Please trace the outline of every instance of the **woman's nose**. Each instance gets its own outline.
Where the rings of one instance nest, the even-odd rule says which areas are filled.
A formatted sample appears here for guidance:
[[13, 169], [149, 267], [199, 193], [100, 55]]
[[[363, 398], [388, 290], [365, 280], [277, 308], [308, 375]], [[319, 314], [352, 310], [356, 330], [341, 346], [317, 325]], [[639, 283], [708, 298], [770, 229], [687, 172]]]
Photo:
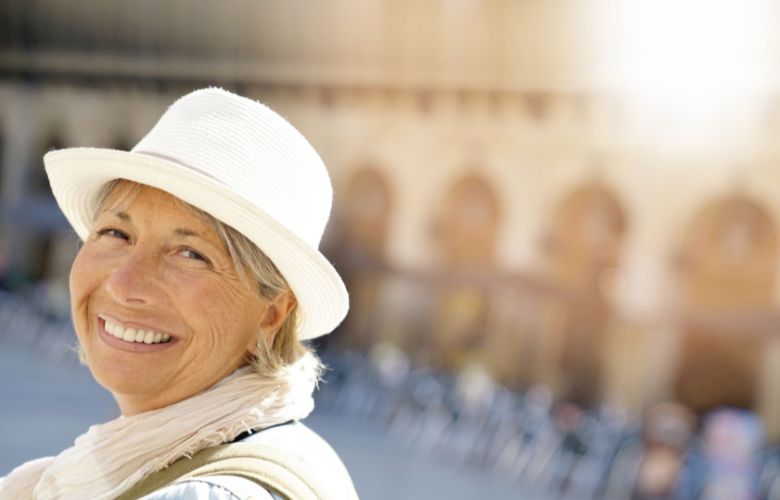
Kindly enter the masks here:
[[139, 251], [135, 251], [124, 257], [119, 264], [107, 278], [105, 286], [109, 294], [119, 303], [127, 305], [149, 305], [154, 303], [158, 291], [154, 283], [154, 272], [152, 259]]

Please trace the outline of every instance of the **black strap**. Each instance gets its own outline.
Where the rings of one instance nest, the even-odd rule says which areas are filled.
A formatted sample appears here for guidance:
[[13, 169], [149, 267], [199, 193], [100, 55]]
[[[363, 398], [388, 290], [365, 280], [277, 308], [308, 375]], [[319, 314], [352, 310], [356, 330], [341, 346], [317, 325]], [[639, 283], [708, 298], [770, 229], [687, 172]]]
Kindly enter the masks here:
[[290, 420], [285, 422], [277, 424], [268, 427], [257, 429], [251, 429], [240, 434], [231, 442], [234, 443], [239, 442], [256, 433], [266, 431], [280, 426], [289, 425], [295, 422], [295, 420]]

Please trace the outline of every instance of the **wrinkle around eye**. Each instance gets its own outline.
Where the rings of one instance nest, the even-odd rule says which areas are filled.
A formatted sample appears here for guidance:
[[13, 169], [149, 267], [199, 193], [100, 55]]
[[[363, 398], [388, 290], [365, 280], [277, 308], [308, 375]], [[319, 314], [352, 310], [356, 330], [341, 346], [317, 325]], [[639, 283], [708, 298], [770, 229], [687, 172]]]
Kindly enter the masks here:
[[100, 236], [107, 236], [111, 238], [120, 239], [127, 241], [130, 241], [130, 235], [124, 231], [118, 229], [114, 227], [106, 227], [98, 230], [94, 233], [98, 239]]
[[[190, 248], [183, 248], [177, 253], [180, 255], [189, 260], [198, 261], [203, 262], [211, 266], [211, 260], [202, 253], [197, 251]], [[188, 252], [192, 256], [186, 256], [181, 254], [187, 254]]]

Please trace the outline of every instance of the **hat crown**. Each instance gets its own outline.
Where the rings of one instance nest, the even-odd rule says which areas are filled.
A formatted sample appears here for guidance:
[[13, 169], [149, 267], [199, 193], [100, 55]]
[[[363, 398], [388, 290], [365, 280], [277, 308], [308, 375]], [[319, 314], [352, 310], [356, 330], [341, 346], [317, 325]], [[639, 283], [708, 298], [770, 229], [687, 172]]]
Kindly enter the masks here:
[[286, 120], [263, 104], [220, 89], [211, 88], [196, 91], [182, 97], [171, 105], [145, 137], [133, 148], [132, 152], [171, 160], [207, 176], [220, 183], [264, 212], [312, 247], [318, 248], [332, 206], [332, 188], [326, 167], [309, 142]]

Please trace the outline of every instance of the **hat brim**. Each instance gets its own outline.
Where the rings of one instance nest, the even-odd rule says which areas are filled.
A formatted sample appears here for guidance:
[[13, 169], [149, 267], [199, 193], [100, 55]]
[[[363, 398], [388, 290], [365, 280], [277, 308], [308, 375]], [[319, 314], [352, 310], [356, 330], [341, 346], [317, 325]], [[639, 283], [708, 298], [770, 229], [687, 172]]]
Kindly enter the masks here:
[[114, 179], [121, 178], [158, 188], [206, 212], [237, 230], [254, 242], [274, 263], [287, 280], [298, 302], [298, 335], [301, 340], [311, 339], [329, 333], [344, 319], [348, 309], [348, 295], [343, 282], [331, 264], [319, 251], [303, 241], [261, 210], [218, 181], [187, 166], [161, 158], [133, 152], [99, 148], [68, 148], [47, 153], [43, 158], [54, 196], [65, 216], [81, 239], [86, 239], [90, 232], [98, 194], [102, 186]]

